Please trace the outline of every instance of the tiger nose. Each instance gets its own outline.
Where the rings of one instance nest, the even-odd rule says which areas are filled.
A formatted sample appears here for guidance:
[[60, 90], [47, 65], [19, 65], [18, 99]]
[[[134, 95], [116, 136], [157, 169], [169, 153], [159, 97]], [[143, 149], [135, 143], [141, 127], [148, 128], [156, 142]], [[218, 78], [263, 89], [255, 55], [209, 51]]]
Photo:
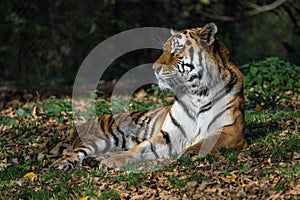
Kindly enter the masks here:
[[153, 69], [155, 73], [159, 74], [162, 69], [162, 66], [160, 65], [153, 65]]

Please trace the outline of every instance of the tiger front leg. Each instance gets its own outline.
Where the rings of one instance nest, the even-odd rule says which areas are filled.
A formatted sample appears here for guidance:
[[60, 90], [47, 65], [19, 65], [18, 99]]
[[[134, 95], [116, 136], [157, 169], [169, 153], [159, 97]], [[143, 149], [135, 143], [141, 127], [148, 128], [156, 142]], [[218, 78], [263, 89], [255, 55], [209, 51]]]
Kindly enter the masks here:
[[146, 140], [134, 147], [123, 153], [115, 155], [113, 155], [103, 160], [100, 164], [100, 165], [105, 166], [111, 168], [120, 168], [125, 166], [131, 163], [137, 163], [138, 161], [147, 160], [152, 160], [160, 158], [171, 158], [172, 152], [169, 134], [163, 131], [160, 131], [160, 132], [153, 136], [147, 140]]
[[103, 142], [104, 141], [98, 138], [92, 141], [83, 141], [78, 137], [74, 140], [75, 146], [73, 143], [73, 150], [66, 153], [65, 153], [63, 157], [55, 161], [50, 167], [50, 169], [58, 169], [68, 171], [66, 170], [71, 170], [77, 167], [77, 166], [81, 166], [84, 159], [91, 156], [95, 155], [95, 153], [96, 149], [94, 148], [98, 143], [102, 144]]
[[71, 170], [77, 167], [77, 166], [81, 166], [83, 160], [86, 156], [87, 155], [83, 152], [77, 151], [73, 151], [68, 153], [64, 156], [65, 157], [60, 158], [53, 163], [50, 167], [50, 169], [55, 169], [64, 170], [66, 171]]

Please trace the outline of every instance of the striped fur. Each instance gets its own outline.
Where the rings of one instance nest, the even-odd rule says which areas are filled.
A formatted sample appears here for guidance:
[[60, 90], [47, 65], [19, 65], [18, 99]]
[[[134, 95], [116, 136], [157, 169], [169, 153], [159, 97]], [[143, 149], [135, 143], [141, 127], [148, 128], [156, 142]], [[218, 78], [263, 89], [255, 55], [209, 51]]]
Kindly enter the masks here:
[[[74, 137], [68, 142], [73, 144], [71, 150], [62, 158], [53, 163], [52, 167], [65, 170], [72, 169], [81, 164], [84, 159], [95, 156], [100, 160], [100, 164], [110, 167], [119, 168], [131, 162], [136, 162], [143, 159], [172, 158], [188, 154], [195, 153], [202, 155], [217, 151], [221, 146], [243, 149], [248, 145], [243, 134], [243, 87], [242, 74], [235, 65], [231, 62], [227, 48], [216, 38], [217, 28], [214, 23], [209, 23], [203, 27], [183, 30], [178, 32], [174, 32], [164, 45], [163, 52], [159, 59], [154, 63], [153, 67], [160, 89], [172, 89], [175, 94], [175, 103], [171, 106], [148, 111], [133, 111], [113, 116], [105, 115], [83, 125], [77, 130], [81, 137]], [[57, 157], [59, 150], [69, 147], [62, 142], [47, 154]]]

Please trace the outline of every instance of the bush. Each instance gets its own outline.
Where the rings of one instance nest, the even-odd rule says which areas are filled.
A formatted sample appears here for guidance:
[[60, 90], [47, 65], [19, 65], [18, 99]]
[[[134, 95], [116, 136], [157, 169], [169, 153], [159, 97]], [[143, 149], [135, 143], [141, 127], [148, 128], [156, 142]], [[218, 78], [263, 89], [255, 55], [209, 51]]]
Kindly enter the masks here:
[[249, 64], [244, 65], [240, 68], [244, 75], [244, 83], [246, 96], [249, 101], [248, 108], [252, 108], [258, 105], [270, 108], [276, 106], [278, 101], [283, 98], [287, 95], [291, 95], [299, 93], [300, 83], [300, 67], [284, 61], [276, 57], [270, 57], [258, 62], [253, 62]]

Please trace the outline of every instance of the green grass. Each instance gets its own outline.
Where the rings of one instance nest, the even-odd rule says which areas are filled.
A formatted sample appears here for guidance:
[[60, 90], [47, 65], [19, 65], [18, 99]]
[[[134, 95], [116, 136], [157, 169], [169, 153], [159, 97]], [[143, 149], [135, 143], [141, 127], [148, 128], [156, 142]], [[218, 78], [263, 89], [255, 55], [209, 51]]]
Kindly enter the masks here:
[[[85, 169], [78, 169], [68, 173], [57, 171], [42, 171], [38, 176], [38, 183], [26, 181], [22, 187], [17, 186], [13, 181], [21, 179], [27, 172], [32, 171], [34, 165], [37, 172], [42, 169], [42, 164], [34, 162], [25, 163], [22, 159], [23, 155], [30, 154], [30, 151], [24, 149], [18, 152], [14, 152], [13, 148], [9, 148], [10, 141], [7, 141], [8, 138], [20, 138], [18, 142], [20, 144], [37, 139], [36, 131], [32, 131], [40, 126], [33, 123], [26, 123], [22, 122], [16, 125], [5, 117], [5, 123], [12, 128], [8, 133], [6, 139], [1, 138], [1, 146], [5, 147], [4, 150], [8, 150], [8, 156], [19, 159], [20, 164], [13, 164], [2, 169], [0, 173], [0, 187], [1, 191], [7, 191], [14, 190], [18, 191], [15, 197], [23, 199], [77, 199], [84, 196], [96, 197], [99, 199], [120, 199], [120, 192], [110, 187], [103, 188], [101, 192], [95, 192], [96, 188], [101, 186], [92, 178], [107, 179], [107, 176], [112, 176], [110, 182], [116, 185], [123, 185], [124, 189], [132, 187], [137, 188], [147, 185], [147, 176], [144, 174], [117, 172], [113, 175], [102, 167], [99, 171], [86, 172]], [[246, 126], [251, 129], [252, 144], [263, 143], [258, 147], [254, 145], [244, 152], [248, 155], [258, 153], [258, 157], [262, 155], [272, 158], [272, 162], [285, 162], [289, 155], [295, 152], [299, 153], [300, 135], [293, 133], [295, 127], [292, 123], [285, 127], [284, 121], [281, 126], [273, 127], [272, 122], [280, 120], [291, 121], [296, 114], [294, 110], [278, 111], [271, 110], [258, 113], [246, 114]], [[165, 170], [157, 170], [157, 176], [163, 176], [164, 172], [171, 171], [175, 168], [182, 170], [190, 168], [194, 168], [202, 162], [212, 164], [220, 161], [224, 162], [223, 172], [225, 176], [229, 176], [233, 166], [239, 166], [239, 174], [246, 174], [251, 170], [251, 166], [240, 162], [238, 158], [240, 151], [232, 149], [220, 148], [220, 157], [212, 155], [192, 161], [191, 157], [183, 157], [175, 165], [167, 166]], [[267, 180], [271, 175], [273, 170], [279, 170], [284, 175], [276, 185], [270, 187], [275, 191], [280, 192], [284, 192], [288, 190], [287, 185], [290, 180], [300, 175], [300, 165], [296, 163], [290, 168], [283, 168], [285, 167], [264, 170], [261, 175]], [[180, 190], [184, 190], [188, 182], [194, 180], [199, 184], [208, 178], [195, 173], [192, 177], [182, 178], [177, 174], [168, 177], [169, 188]], [[42, 115], [41, 123], [49, 117], [60, 123], [59, 117], [53, 117], [53, 112], [50, 112], [52, 116]], [[51, 138], [52, 143], [58, 142], [61, 138], [54, 134]], [[289, 134], [283, 137], [278, 137], [288, 127]], [[29, 133], [26, 137], [21, 138], [24, 131]], [[267, 124], [263, 127], [257, 129], [260, 124]], [[56, 115], [61, 117], [61, 112], [57, 112]], [[11, 131], [17, 129], [21, 131]]]
[[[300, 179], [300, 160], [299, 107], [299, 94], [294, 87], [289, 93], [286, 87], [283, 92], [271, 87], [276, 81], [271, 84], [257, 95], [251, 88], [260, 89], [247, 77], [246, 98], [245, 133], [250, 145], [248, 149], [242, 151], [231, 149], [221, 148], [219, 154], [198, 158], [183, 157], [176, 162], [156, 170], [139, 173], [109, 170], [102, 167], [99, 169], [79, 168], [69, 172], [63, 172], [56, 170], [48, 171], [47, 167], [54, 159], [36, 162], [36, 155], [40, 145], [52, 146], [67, 137], [72, 128], [72, 122], [79, 119], [73, 118], [71, 98], [58, 98], [52, 97], [45, 100], [38, 100], [2, 110], [0, 114], [0, 199], [76, 199], [89, 196], [96, 199], [119, 199], [124, 198], [124, 193], [131, 195], [144, 191], [150, 191], [158, 197], [164, 192], [181, 197], [198, 193], [208, 198], [218, 193], [212, 189], [222, 188], [240, 191], [242, 184], [245, 192], [256, 191], [251, 184], [255, 183], [262, 184], [269, 184], [267, 191], [262, 188], [259, 194], [266, 198], [270, 196], [272, 192], [280, 192], [287, 195], [293, 186], [288, 185]], [[168, 105], [173, 102], [169, 100], [172, 96], [172, 92], [159, 93], [157, 88], [153, 87], [147, 91], [150, 95], [135, 99], [130, 100], [129, 109], [143, 110], [153, 106], [158, 103], [162, 105]], [[112, 101], [101, 97], [102, 93], [97, 91], [90, 94], [95, 100], [91, 102], [97, 108], [97, 116], [111, 112], [110, 105]], [[79, 112], [81, 119], [87, 121], [93, 117], [90, 113], [90, 108], [87, 103], [87, 109]], [[188, 186], [190, 181], [195, 181], [202, 191], [190, 192]], [[33, 180], [23, 178], [27, 172], [34, 172], [38, 176]], [[275, 99], [266, 98], [267, 94], [279, 95], [278, 91], [284, 98]], [[119, 112], [123, 111], [125, 101], [120, 98], [118, 105]], [[261, 72], [252, 69], [252, 75]], [[229, 195], [240, 198], [226, 190]], [[300, 196], [295, 194], [294, 198], [299, 200]], [[288, 82], [294, 86], [299, 83]], [[274, 79], [268, 79], [271, 83]], [[270, 107], [265, 106], [275, 104]]]

